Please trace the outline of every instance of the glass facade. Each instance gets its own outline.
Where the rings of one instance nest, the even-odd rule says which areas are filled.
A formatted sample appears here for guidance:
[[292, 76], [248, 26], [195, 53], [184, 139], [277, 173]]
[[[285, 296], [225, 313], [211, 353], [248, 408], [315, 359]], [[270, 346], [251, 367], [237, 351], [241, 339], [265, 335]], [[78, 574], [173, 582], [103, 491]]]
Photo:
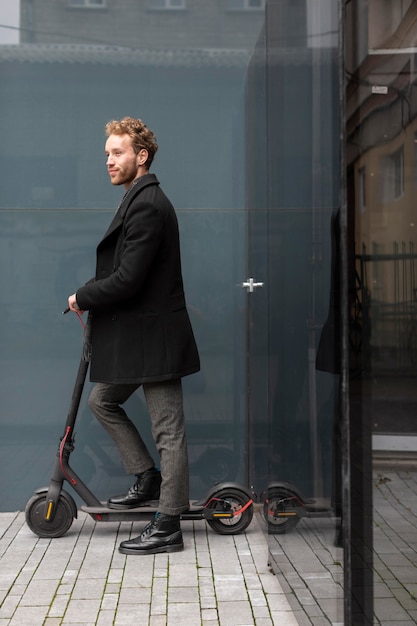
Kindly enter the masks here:
[[[417, 220], [413, 203], [417, 181], [416, 64], [417, 1], [249, 0], [84, 1], [22, 0], [9, 12], [0, 6], [0, 109], [2, 128], [0, 216], [2, 308], [1, 345], [0, 493], [2, 511], [22, 510], [35, 489], [48, 484], [69, 405], [82, 347], [81, 328], [75, 316], [62, 316], [69, 295], [94, 274], [95, 250], [123, 193], [109, 184], [104, 157], [104, 126], [108, 120], [129, 115], [141, 117], [155, 133], [160, 147], [152, 170], [178, 210], [187, 301], [201, 355], [202, 372], [184, 380], [192, 498], [199, 498], [215, 481], [236, 481], [252, 488], [268, 537], [270, 564], [289, 599], [300, 624], [415, 624], [417, 613], [414, 461], [416, 452], [415, 381], [417, 362]], [[129, 484], [112, 442], [88, 413], [86, 388], [79, 412], [73, 467], [101, 500]], [[126, 407], [137, 420], [147, 442], [153, 447], [144, 399], [139, 391]]]

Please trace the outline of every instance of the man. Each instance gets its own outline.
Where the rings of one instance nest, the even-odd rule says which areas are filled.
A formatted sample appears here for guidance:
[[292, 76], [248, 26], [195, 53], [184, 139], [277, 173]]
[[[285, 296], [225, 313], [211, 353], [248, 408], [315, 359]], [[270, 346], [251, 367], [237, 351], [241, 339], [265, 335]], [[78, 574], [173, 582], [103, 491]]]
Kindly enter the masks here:
[[[112, 185], [124, 185], [126, 192], [108, 229], [98, 246], [95, 278], [79, 289], [67, 301], [72, 311], [89, 310], [92, 320], [90, 380], [96, 383], [89, 397], [89, 408], [116, 442], [127, 472], [136, 476], [136, 481], [126, 494], [111, 497], [108, 502], [109, 508], [122, 509], [135, 507], [145, 501], [159, 498], [158, 513], [137, 538], [120, 543], [120, 552], [127, 554], [142, 554], [183, 550], [180, 514], [189, 508], [188, 460], [184, 421], [181, 378], [199, 370], [199, 357], [185, 303], [181, 268], [178, 226], [174, 208], [159, 186], [157, 178], [149, 170], [158, 147], [154, 135], [140, 119], [126, 117], [119, 121], [111, 121], [106, 126], [107, 140], [105, 146], [108, 171]], [[151, 419], [152, 432], [159, 455], [160, 471], [158, 471], [138, 431], [121, 406], [142, 385]]]

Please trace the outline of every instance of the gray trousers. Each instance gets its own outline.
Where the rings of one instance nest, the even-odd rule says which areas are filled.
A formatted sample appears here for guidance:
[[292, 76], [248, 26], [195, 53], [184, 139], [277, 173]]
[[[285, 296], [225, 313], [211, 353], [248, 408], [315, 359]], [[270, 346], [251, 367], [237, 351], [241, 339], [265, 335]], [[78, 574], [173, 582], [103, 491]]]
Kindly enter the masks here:
[[[171, 381], [143, 384], [143, 389], [151, 421], [152, 433], [159, 455], [162, 482], [158, 510], [169, 515], [177, 515], [189, 508], [189, 478], [187, 445], [185, 431], [182, 388], [181, 379]], [[136, 384], [117, 384], [97, 383], [92, 389], [88, 402], [91, 411], [113, 439], [117, 446], [126, 470], [130, 474], [139, 474], [155, 465], [140, 434], [121, 406], [141, 386]]]

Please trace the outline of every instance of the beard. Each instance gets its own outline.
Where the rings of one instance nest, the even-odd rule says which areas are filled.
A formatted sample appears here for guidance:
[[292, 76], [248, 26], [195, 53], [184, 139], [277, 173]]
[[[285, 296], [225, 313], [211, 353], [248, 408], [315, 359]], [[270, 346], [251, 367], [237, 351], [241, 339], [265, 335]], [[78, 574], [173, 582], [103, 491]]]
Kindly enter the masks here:
[[115, 186], [125, 185], [130, 185], [137, 176], [137, 170], [135, 166], [130, 167], [122, 169], [117, 169], [114, 174], [110, 174], [110, 178], [111, 184]]

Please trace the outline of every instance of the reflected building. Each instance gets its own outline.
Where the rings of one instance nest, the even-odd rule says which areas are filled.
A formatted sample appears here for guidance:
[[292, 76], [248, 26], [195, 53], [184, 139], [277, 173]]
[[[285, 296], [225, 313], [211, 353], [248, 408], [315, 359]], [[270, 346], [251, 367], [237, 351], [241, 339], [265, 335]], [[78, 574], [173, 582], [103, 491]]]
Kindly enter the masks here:
[[[417, 7], [414, 2], [389, 3], [382, 13], [377, 3], [369, 2], [368, 12], [362, 12], [359, 46], [347, 46], [346, 144], [349, 224], [353, 250], [350, 270], [351, 304], [350, 318], [355, 330], [351, 337], [352, 358], [359, 357], [361, 370], [367, 382], [375, 449], [389, 450], [390, 442], [384, 435], [413, 435], [415, 402], [414, 379], [416, 371], [417, 243], [415, 197], [416, 181], [416, 157], [417, 105], [414, 67], [416, 51], [414, 45], [417, 32]], [[358, 11], [362, 3], [353, 3], [348, 10], [348, 25], [355, 26], [355, 6]], [[402, 448], [409, 449], [413, 439], [408, 437]], [[401, 438], [397, 438], [396, 446], [401, 448]]]

